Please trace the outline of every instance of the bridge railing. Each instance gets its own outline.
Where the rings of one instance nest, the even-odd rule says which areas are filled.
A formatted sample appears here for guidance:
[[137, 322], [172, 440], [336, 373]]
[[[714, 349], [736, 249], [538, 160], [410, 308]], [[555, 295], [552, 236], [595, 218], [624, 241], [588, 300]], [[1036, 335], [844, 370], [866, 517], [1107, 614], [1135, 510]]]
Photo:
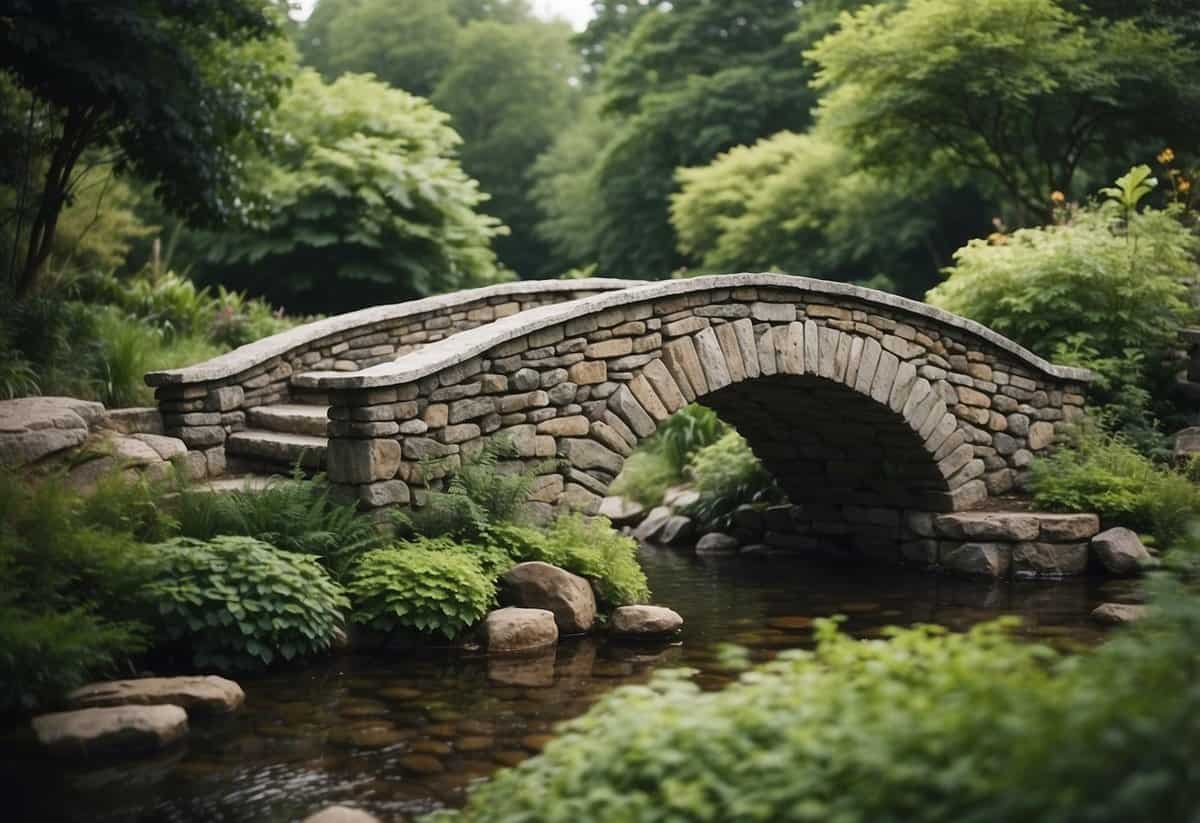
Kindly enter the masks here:
[[373, 307], [316, 321], [254, 342], [204, 362], [187, 367], [149, 372], [144, 379], [154, 389], [166, 432], [182, 439], [192, 449], [221, 448], [228, 435], [245, 427], [247, 408], [287, 402], [295, 397], [293, 377], [309, 371], [350, 373], [386, 362], [463, 331], [537, 307], [641, 285], [639, 281], [591, 278], [574, 280], [518, 281], [401, 303]]

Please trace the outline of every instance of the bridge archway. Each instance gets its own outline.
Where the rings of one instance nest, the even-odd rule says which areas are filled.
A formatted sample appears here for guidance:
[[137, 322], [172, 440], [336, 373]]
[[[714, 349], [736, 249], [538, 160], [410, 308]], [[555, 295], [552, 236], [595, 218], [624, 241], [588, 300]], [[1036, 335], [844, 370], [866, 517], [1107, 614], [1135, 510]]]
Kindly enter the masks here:
[[328, 467], [331, 480], [351, 487], [365, 505], [410, 504], [422, 479], [451, 471], [489, 438], [503, 435], [515, 442], [523, 464], [544, 467], [534, 498], [541, 506], [593, 510], [633, 448], [685, 402], [703, 401], [740, 430], [795, 503], [810, 506], [823, 517], [892, 524], [902, 511], [960, 511], [1014, 488], [1035, 453], [1050, 446], [1061, 423], [1081, 413], [1087, 371], [1054, 366], [978, 324], [902, 298], [840, 283], [775, 275], [728, 275], [645, 285], [532, 310], [459, 334], [397, 360], [352, 373], [306, 375], [311, 387], [328, 393], [330, 404]]

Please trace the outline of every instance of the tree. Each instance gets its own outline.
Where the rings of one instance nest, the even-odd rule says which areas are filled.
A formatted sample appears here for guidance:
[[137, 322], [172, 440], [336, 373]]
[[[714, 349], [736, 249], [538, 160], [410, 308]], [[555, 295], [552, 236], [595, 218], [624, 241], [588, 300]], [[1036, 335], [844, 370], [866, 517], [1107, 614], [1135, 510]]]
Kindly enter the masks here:
[[327, 80], [332, 81], [345, 72], [371, 73], [390, 85], [427, 98], [453, 61], [460, 25], [444, 0], [320, 0], [300, 35], [301, 49], [306, 61], [318, 69]]
[[575, 41], [582, 58], [583, 77], [589, 81], [597, 80], [601, 68], [615, 47], [630, 34], [643, 15], [658, 8], [662, 5], [658, 0], [592, 0], [593, 16], [583, 32], [576, 36]]
[[431, 102], [452, 116], [452, 123], [464, 140], [461, 153], [463, 167], [492, 197], [485, 210], [512, 228], [512, 235], [497, 240], [496, 251], [504, 264], [526, 277], [555, 271], [552, 250], [536, 235], [535, 228], [539, 215], [529, 191], [528, 172], [534, 161], [572, 120], [577, 94], [569, 82], [577, 72], [578, 59], [570, 48], [571, 29], [564, 23], [533, 22], [511, 25], [487, 21], [473, 23], [463, 31], [454, 63], [438, 85]]
[[209, 259], [218, 266], [214, 278], [264, 295], [290, 310], [332, 312], [385, 302], [394, 302], [490, 282], [499, 276], [489, 241], [506, 231], [496, 220], [474, 211], [487, 198], [461, 168], [453, 155], [460, 141], [444, 115], [426, 101], [362, 75], [346, 74], [330, 85], [323, 82], [314, 70], [303, 70], [280, 105], [275, 126], [280, 133], [281, 149], [273, 155], [258, 153], [247, 158], [247, 173], [256, 193], [245, 228], [211, 238]]
[[1200, 55], [1166, 28], [1154, 28], [1139, 20], [1090, 19], [1069, 11], [1061, 0], [910, 0], [905, 4], [871, 6], [842, 18], [841, 28], [807, 52], [820, 66], [815, 85], [823, 91], [819, 120], [858, 150], [864, 163], [885, 176], [926, 175], [932, 167], [954, 177], [966, 172], [987, 178], [1024, 217], [1045, 220], [1050, 216], [1052, 191], [1070, 193], [1082, 169], [1092, 176], [1107, 174], [1112, 163], [1130, 164], [1129, 153], [1149, 138], [1180, 149], [1200, 146], [1194, 126], [1200, 113], [1200, 93], [1193, 82]]
[[[669, 221], [669, 199], [676, 189], [675, 168], [707, 163], [718, 153], [785, 129], [802, 130], [808, 125], [815, 98], [808, 85], [811, 72], [787, 38], [808, 19], [807, 5], [798, 9], [793, 0], [732, 0], [720, 4], [701, 0], [679, 0], [669, 6], [642, 11], [633, 31], [606, 60], [597, 91], [603, 99], [603, 115], [616, 121], [613, 136], [593, 162], [577, 173], [596, 187], [598, 223], [589, 257], [608, 275], [663, 277], [687, 261], [676, 253], [676, 240]], [[541, 224], [547, 233], [570, 222], [550, 214]], [[568, 238], [555, 238], [559, 245], [571, 245]]]
[[237, 161], [233, 147], [239, 139], [266, 140], [263, 128], [286, 76], [279, 60], [239, 61], [245, 45], [278, 36], [279, 17], [254, 0], [214, 0], [205, 4], [119, 0], [96, 3], [79, 0], [0, 0], [0, 69], [18, 88], [9, 98], [20, 106], [3, 111], [5, 155], [4, 183], [13, 187], [12, 207], [3, 217], [15, 242], [5, 261], [17, 296], [28, 295], [53, 249], [59, 216], [74, 196], [85, 155], [116, 163], [117, 171], [130, 172], [151, 183], [166, 205], [197, 223], [219, 224], [237, 213]]

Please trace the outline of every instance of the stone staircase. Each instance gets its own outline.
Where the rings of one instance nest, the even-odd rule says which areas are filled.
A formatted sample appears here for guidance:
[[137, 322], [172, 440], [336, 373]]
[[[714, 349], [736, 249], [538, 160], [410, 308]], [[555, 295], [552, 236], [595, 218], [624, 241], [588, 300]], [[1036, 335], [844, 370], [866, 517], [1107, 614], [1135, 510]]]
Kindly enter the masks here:
[[286, 474], [291, 472], [298, 462], [307, 473], [315, 473], [324, 469], [327, 445], [328, 407], [323, 396], [295, 390], [291, 402], [255, 407], [247, 411], [247, 428], [228, 437], [226, 448], [229, 458], [235, 461], [238, 470], [251, 473]]

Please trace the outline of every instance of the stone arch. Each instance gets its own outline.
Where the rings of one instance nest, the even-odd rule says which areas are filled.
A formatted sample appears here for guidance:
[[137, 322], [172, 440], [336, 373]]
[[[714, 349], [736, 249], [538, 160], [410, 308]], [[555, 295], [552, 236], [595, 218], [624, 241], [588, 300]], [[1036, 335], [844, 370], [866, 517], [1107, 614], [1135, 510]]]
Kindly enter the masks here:
[[593, 509], [632, 448], [686, 402], [704, 401], [740, 428], [785, 488], [825, 519], [876, 521], [886, 530], [904, 510], [959, 511], [1014, 488], [1034, 452], [1051, 445], [1057, 425], [1081, 412], [1086, 371], [1054, 366], [982, 326], [913, 301], [845, 284], [776, 275], [728, 275], [646, 285], [532, 310], [455, 336], [399, 360], [349, 374], [313, 376], [331, 400], [329, 471], [332, 480], [351, 486], [366, 505], [406, 504], [433, 459], [445, 473], [495, 435], [512, 437], [525, 465], [547, 465], [534, 497], [542, 506]]

